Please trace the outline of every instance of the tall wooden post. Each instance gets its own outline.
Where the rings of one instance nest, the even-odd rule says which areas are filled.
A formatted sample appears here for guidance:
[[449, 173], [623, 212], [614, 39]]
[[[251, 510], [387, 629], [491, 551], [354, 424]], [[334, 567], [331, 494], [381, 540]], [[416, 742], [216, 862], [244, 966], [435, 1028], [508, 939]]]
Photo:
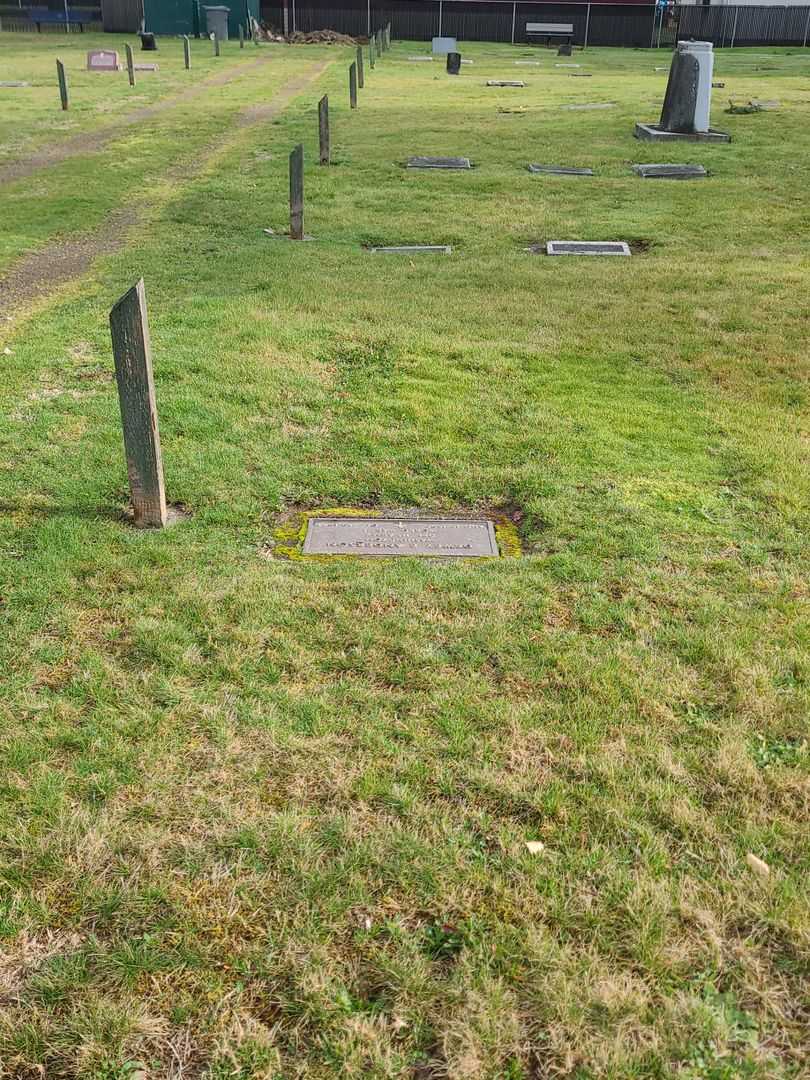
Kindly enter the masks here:
[[357, 71], [356, 62], [354, 62], [350, 65], [349, 74], [349, 83], [350, 107], [354, 110], [357, 106]]
[[184, 65], [186, 70], [190, 70], [191, 64], [191, 55], [190, 42], [188, 36], [184, 36], [183, 42], [184, 54]]
[[245, 39], [244, 28], [241, 23], [239, 26], [239, 45], [240, 49], [244, 49]]
[[134, 87], [136, 82], [134, 68], [134, 61], [132, 49], [129, 43], [125, 43], [126, 63], [130, 87]]
[[362, 47], [358, 46], [356, 50], [356, 57], [357, 71], [358, 85], [360, 89], [364, 88], [364, 75], [363, 52]]
[[290, 154], [289, 161], [290, 211], [290, 238], [294, 240], [303, 240], [304, 236], [303, 217], [304, 219], [303, 190], [304, 185], [303, 168], [303, 147], [300, 143]]
[[386, 25], [385, 32], [386, 49], [390, 49], [391, 45], [391, 24], [390, 22]]
[[374, 70], [375, 64], [375, 54], [374, 37], [372, 36], [369, 40], [369, 61], [370, 69]]
[[134, 513], [134, 525], [141, 527], [163, 527], [166, 523], [166, 505], [162, 461], [152, 368], [151, 348], [143, 279], [140, 279], [113, 307], [109, 316], [122, 423], [126, 459]]
[[324, 95], [320, 100], [318, 106], [319, 134], [320, 165], [329, 165], [331, 157], [329, 120], [328, 95]]
[[67, 111], [69, 103], [68, 96], [68, 88], [64, 66], [61, 60], [57, 58], [56, 63], [57, 73], [61, 103], [61, 107], [63, 111]]
[[220, 54], [220, 42], [219, 35], [214, 32], [214, 37], [213, 41], [214, 45], [214, 56], [219, 58]]

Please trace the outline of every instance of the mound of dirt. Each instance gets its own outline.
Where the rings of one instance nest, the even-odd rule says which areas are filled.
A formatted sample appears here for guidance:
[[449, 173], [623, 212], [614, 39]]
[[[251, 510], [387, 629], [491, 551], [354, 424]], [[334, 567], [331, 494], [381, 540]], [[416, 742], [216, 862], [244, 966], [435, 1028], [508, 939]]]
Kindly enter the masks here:
[[291, 44], [333, 44], [355, 46], [367, 39], [356, 39], [348, 35], [327, 29], [307, 32], [296, 32], [286, 35], [272, 27], [260, 26], [254, 21], [253, 30], [254, 34], [259, 40], [281, 42]]

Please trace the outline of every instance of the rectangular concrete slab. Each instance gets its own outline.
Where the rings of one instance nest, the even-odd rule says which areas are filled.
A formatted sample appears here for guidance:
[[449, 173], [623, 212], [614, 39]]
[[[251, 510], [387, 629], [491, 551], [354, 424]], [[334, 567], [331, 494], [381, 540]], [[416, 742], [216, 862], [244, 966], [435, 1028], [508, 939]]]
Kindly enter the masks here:
[[525, 82], [518, 80], [488, 80], [485, 84], [489, 87], [503, 87], [522, 88], [526, 86]]
[[546, 251], [547, 255], [583, 255], [630, 256], [631, 252], [626, 242], [595, 242], [573, 241], [547, 241]]
[[453, 170], [466, 169], [471, 169], [471, 164], [470, 159], [465, 157], [443, 157], [421, 156], [413, 156], [407, 160], [407, 167], [415, 169], [449, 169]]
[[706, 169], [702, 165], [682, 164], [635, 164], [631, 167], [635, 173], [643, 178], [667, 178], [680, 179], [699, 178], [708, 176]]
[[415, 518], [342, 518], [327, 516], [309, 518], [303, 549], [303, 554], [324, 555], [350, 555], [367, 557], [394, 556], [420, 556], [449, 558], [498, 557], [499, 553], [493, 523], [483, 519]]
[[7, 81], [0, 81], [0, 88], [16, 88], [29, 87], [30, 83], [22, 81], [9, 80]]
[[560, 106], [562, 109], [575, 111], [608, 109], [615, 107], [615, 103], [586, 103], [582, 104], [572, 104]]
[[372, 247], [369, 249], [370, 253], [411, 254], [446, 254], [448, 255], [452, 253], [452, 247], [448, 245], [400, 245], [398, 246], [386, 246]]
[[567, 167], [532, 163], [527, 166], [529, 172], [535, 174], [574, 175], [593, 176], [593, 170], [589, 168]]
[[635, 137], [642, 140], [664, 142], [683, 141], [725, 143], [731, 142], [731, 136], [727, 133], [711, 129], [705, 132], [684, 133], [666, 131], [654, 124], [636, 123], [634, 133]]
[[434, 57], [430, 56], [410, 56], [406, 59], [411, 62], [432, 62]]

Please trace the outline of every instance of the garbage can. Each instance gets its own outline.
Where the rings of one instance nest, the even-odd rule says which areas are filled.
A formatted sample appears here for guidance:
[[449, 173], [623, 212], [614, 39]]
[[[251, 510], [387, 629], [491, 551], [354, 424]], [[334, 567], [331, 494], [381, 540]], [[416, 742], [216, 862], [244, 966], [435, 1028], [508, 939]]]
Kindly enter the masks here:
[[205, 6], [207, 32], [209, 36], [214, 32], [220, 41], [228, 41], [228, 17], [230, 13], [230, 8], [223, 6]]
[[447, 54], [446, 65], [446, 69], [448, 74], [456, 75], [460, 74], [461, 54], [457, 52], [450, 52]]

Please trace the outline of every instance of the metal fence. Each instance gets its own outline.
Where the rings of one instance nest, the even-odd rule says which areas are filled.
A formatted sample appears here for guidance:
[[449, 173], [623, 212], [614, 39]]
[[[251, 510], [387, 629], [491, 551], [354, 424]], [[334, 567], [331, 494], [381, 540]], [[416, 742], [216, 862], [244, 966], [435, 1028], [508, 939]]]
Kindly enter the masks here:
[[[36, 32], [35, 22], [29, 17], [28, 7], [45, 8], [63, 13], [65, 7], [64, 0], [32, 0], [31, 5], [22, 3], [8, 4], [0, 4], [0, 30], [7, 32]], [[89, 32], [102, 31], [101, 9], [97, 6], [68, 3], [69, 12], [81, 13], [86, 20], [85, 29]], [[65, 24], [46, 23], [41, 25], [41, 33], [65, 33]], [[76, 24], [71, 25], [71, 31], [80, 32]]]
[[[810, 24], [810, 6], [796, 7], [745, 6], [680, 6], [659, 27], [654, 5], [627, 3], [550, 3], [527, 0], [343, 0], [339, 6], [327, 6], [323, 0], [288, 0], [288, 28], [305, 31], [329, 28], [359, 37], [390, 20], [394, 37], [403, 40], [429, 40], [433, 35], [445, 34], [463, 40], [526, 43], [526, 22], [568, 22], [574, 25], [574, 39], [577, 44], [638, 47], [671, 46], [677, 36], [712, 41], [717, 48], [738, 45], [805, 45]], [[264, 21], [280, 29], [284, 24], [284, 12], [280, 0], [261, 6]]]

